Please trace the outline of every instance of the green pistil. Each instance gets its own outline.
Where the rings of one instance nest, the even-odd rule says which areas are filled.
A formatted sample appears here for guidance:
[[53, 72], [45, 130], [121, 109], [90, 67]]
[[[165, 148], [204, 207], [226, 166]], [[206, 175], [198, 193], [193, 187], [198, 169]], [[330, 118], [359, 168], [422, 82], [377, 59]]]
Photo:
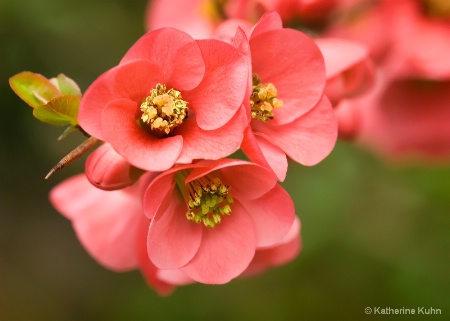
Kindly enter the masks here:
[[220, 223], [223, 215], [230, 215], [232, 210], [230, 206], [233, 202], [233, 198], [229, 193], [230, 186], [223, 184], [221, 180], [217, 177], [212, 176], [211, 174], [200, 178], [185, 184], [184, 182], [187, 174], [183, 172], [179, 172], [179, 176], [177, 179], [177, 183], [187, 200], [188, 210], [186, 214], [187, 219], [198, 224], [202, 223], [209, 228], [213, 228]]
[[252, 119], [265, 122], [274, 118], [274, 108], [279, 108], [283, 107], [283, 102], [277, 98], [278, 95], [277, 90], [272, 83], [262, 84], [259, 78], [256, 74], [253, 74], [252, 79], [253, 84], [252, 88], [252, 93], [250, 99], [251, 113]]
[[148, 124], [152, 132], [153, 132], [159, 137], [168, 136], [176, 127], [180, 125], [187, 116], [188, 111], [187, 102], [183, 100], [180, 92], [174, 89], [166, 90], [166, 86], [161, 84], [157, 84], [155, 89], [150, 90], [150, 95], [145, 98], [141, 104], [140, 108], [142, 112], [141, 119], [143, 123]]

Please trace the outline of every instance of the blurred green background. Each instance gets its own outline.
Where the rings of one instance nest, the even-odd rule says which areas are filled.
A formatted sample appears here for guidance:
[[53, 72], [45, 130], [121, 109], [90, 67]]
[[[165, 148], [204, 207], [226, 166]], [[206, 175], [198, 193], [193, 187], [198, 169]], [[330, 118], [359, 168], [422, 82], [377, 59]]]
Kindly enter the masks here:
[[[106, 270], [89, 257], [77, 240], [69, 222], [57, 213], [48, 202], [47, 196], [50, 189], [62, 180], [83, 170], [82, 159], [47, 181], [43, 177], [55, 163], [83, 139], [74, 134], [62, 143], [55, 140], [63, 129], [50, 127], [35, 120], [29, 107], [13, 94], [8, 85], [8, 77], [28, 69], [50, 78], [62, 72], [77, 81], [84, 90], [99, 74], [117, 64], [125, 52], [144, 32], [144, 16], [146, 1], [106, 0], [95, 1], [65, 0], [0, 0], [0, 221], [0, 321], [101, 320], [386, 320], [394, 319], [423, 320], [450, 320], [450, 166], [426, 167], [391, 164], [353, 145], [341, 142], [324, 162], [312, 168], [291, 164], [285, 186], [292, 196], [303, 225], [303, 252], [293, 263], [270, 271], [262, 276], [237, 280], [222, 286], [193, 285], [179, 288], [169, 297], [162, 298], [148, 287], [137, 271], [119, 274]], [[441, 309], [442, 315], [386, 316], [364, 314], [365, 307], [417, 308], [421, 307]]]

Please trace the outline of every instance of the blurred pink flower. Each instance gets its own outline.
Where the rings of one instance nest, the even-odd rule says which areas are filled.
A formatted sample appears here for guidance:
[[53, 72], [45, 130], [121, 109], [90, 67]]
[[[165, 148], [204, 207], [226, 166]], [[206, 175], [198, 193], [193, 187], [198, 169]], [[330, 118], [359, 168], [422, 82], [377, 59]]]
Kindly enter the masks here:
[[153, 0], [148, 3], [145, 20], [146, 30], [153, 30], [164, 27], [173, 27], [184, 31], [197, 39], [204, 39], [211, 38], [215, 29], [223, 20], [232, 19], [238, 19], [242, 21], [256, 22], [263, 12], [259, 2], [255, 0], [230, 0], [226, 1], [206, 0]]
[[295, 161], [304, 165], [315, 165], [326, 157], [334, 147], [337, 137], [337, 122], [331, 105], [324, 93], [326, 80], [325, 67], [323, 57], [318, 47], [311, 38], [299, 31], [288, 29], [283, 29], [280, 17], [277, 13], [271, 12], [264, 15], [254, 27], [250, 35], [248, 55], [250, 55], [252, 78], [250, 104], [247, 103], [252, 118], [250, 128], [247, 129], [241, 148], [251, 160], [265, 166], [269, 166], [276, 174], [279, 180], [284, 180], [287, 169], [287, 160], [286, 155]]
[[[407, 160], [415, 159], [426, 160], [448, 160], [450, 156], [450, 97], [448, 93], [450, 80], [450, 63], [447, 53], [450, 49], [450, 7], [446, 2], [430, 0], [425, 1], [411, 0], [386, 1], [368, 6], [366, 11], [361, 10], [356, 18], [332, 28], [334, 33], [346, 38], [359, 39], [369, 45], [377, 62], [378, 78], [376, 87], [369, 93], [360, 98], [347, 100], [338, 105], [337, 112], [340, 123], [344, 124], [342, 136], [357, 137], [360, 142], [391, 158]], [[381, 37], [375, 30], [384, 30]]]
[[241, 75], [249, 73], [246, 59], [232, 45], [216, 40], [193, 40], [188, 34], [175, 29], [165, 28], [145, 34], [132, 46], [117, 66], [104, 73], [88, 88], [81, 101], [78, 116], [81, 127], [89, 134], [110, 144], [118, 154], [135, 167], [151, 171], [161, 171], [169, 168], [176, 163], [189, 163], [194, 159], [218, 159], [229, 155], [238, 149], [243, 137], [243, 132], [248, 123], [242, 105], [246, 91], [247, 79]]
[[373, 87], [375, 79], [375, 74], [373, 63], [369, 57], [367, 48], [357, 42], [336, 38], [317, 38], [315, 41], [324, 57], [326, 71], [327, 83], [325, 89], [325, 93], [335, 107], [342, 98], [350, 98], [358, 96], [366, 92]]
[[168, 294], [173, 289], [172, 285], [158, 278], [157, 269], [148, 258], [146, 246], [146, 236], [150, 222], [143, 213], [141, 198], [142, 184], [136, 184], [130, 187], [115, 191], [104, 191], [92, 186], [82, 173], [67, 179], [52, 189], [49, 196], [52, 204], [58, 211], [71, 221], [78, 238], [90, 255], [99, 263], [109, 269], [120, 272], [135, 269], [140, 269], [151, 287], [153, 287], [161, 294]]
[[148, 237], [148, 254], [153, 264], [161, 270], [169, 270], [168, 275], [179, 275], [175, 270], [181, 271], [187, 278], [201, 283], [216, 284], [226, 283], [240, 275], [246, 270], [253, 258], [257, 249], [268, 248], [278, 245], [288, 233], [294, 223], [295, 211], [291, 198], [285, 190], [277, 184], [277, 179], [271, 172], [256, 164], [232, 159], [224, 159], [217, 161], [204, 161], [189, 165], [179, 165], [161, 174], [150, 183], [144, 195], [144, 209], [151, 222]]

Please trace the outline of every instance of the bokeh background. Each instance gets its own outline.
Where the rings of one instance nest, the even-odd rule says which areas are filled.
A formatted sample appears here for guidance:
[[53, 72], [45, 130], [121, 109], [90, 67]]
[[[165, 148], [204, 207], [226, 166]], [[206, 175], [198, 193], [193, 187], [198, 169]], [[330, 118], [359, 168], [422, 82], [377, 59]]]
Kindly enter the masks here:
[[[147, 0], [38, 0], [0, 0], [0, 321], [101, 320], [347, 320], [450, 320], [450, 165], [399, 164], [382, 159], [361, 147], [340, 141], [331, 155], [319, 165], [309, 168], [291, 164], [284, 186], [291, 194], [303, 226], [303, 251], [295, 261], [258, 277], [236, 280], [223, 286], [192, 285], [179, 288], [169, 297], [161, 297], [148, 287], [138, 271], [119, 274], [106, 270], [89, 257], [77, 240], [69, 222], [53, 209], [47, 198], [50, 189], [64, 179], [83, 170], [82, 159], [46, 181], [44, 177], [51, 167], [83, 139], [75, 133], [61, 143], [56, 140], [63, 129], [50, 127], [35, 120], [29, 107], [13, 94], [8, 84], [8, 77], [25, 70], [41, 73], [49, 78], [63, 73], [77, 81], [83, 90], [102, 72], [116, 65], [125, 52], [144, 32], [144, 16]], [[364, 314], [365, 307], [417, 308], [421, 307], [441, 309], [442, 315], [386, 316]]]

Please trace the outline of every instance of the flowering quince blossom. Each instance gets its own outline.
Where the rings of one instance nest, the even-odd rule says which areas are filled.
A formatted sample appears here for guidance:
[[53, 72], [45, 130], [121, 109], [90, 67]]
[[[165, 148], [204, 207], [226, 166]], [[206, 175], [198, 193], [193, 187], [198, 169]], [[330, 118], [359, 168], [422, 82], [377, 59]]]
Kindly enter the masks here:
[[211, 38], [214, 33], [217, 26], [223, 21], [229, 19], [236, 19], [245, 24], [246, 21], [256, 22], [264, 10], [259, 3], [261, 1], [251, 0], [151, 0], [148, 4], [145, 20], [146, 30], [154, 30], [164, 27], [173, 27], [185, 31], [193, 37], [197, 39], [204, 39]]
[[[160, 171], [168, 169], [176, 163], [189, 163], [195, 159], [218, 159], [229, 155], [238, 149], [243, 137], [243, 132], [248, 123], [244, 111], [241, 107], [246, 91], [246, 78], [241, 76], [249, 73], [245, 57], [229, 44], [216, 40], [195, 40], [185, 33], [171, 28], [164, 28], [144, 34], [128, 51], [117, 66], [101, 75], [87, 90], [82, 99], [79, 109], [78, 118], [80, 126], [89, 134], [110, 144], [115, 151], [129, 163], [138, 168], [151, 171]], [[97, 165], [101, 170], [103, 158], [109, 164], [110, 158], [101, 156]]]
[[228, 282], [245, 271], [254, 257], [257, 249], [271, 248], [283, 241], [294, 223], [295, 217], [294, 206], [287, 192], [277, 184], [277, 179], [270, 170], [253, 163], [237, 160], [223, 159], [216, 161], [201, 161], [195, 164], [179, 165], [164, 172], [151, 181], [144, 195], [143, 201], [145, 214], [151, 220], [147, 243], [148, 255], [153, 264], [161, 270], [178, 270], [194, 281], [210, 284], [220, 284]]
[[[125, 271], [138, 268], [152, 287], [162, 294], [168, 294], [175, 286], [199, 281], [206, 283], [222, 283], [241, 274], [247, 276], [263, 272], [267, 268], [291, 261], [300, 252], [300, 223], [294, 212], [292, 201], [286, 192], [279, 186], [271, 173], [255, 164], [232, 160], [204, 161], [194, 165], [182, 165], [162, 174], [146, 173], [133, 186], [114, 191], [104, 191], [91, 185], [84, 175], [77, 175], [57, 185], [50, 193], [50, 199], [55, 208], [71, 221], [80, 241], [94, 259], [107, 268], [117, 271]], [[199, 206], [191, 208], [184, 190], [192, 188], [213, 188], [218, 187], [217, 194], [204, 191]], [[148, 202], [148, 207], [142, 207], [142, 194], [145, 190], [144, 206]], [[152, 222], [144, 214], [144, 208], [148, 216], [154, 213]], [[212, 184], [201, 185], [213, 178]], [[198, 219], [188, 213], [197, 212]], [[211, 212], [203, 211], [206, 204]], [[224, 185], [226, 181], [233, 185]], [[158, 262], [158, 268], [152, 261]], [[221, 193], [228, 189], [227, 194]], [[219, 215], [219, 221], [214, 215]]]
[[[348, 126], [348, 135], [356, 136], [361, 143], [388, 157], [399, 159], [434, 160], [447, 160], [450, 156], [450, 130], [448, 125], [450, 121], [449, 87], [450, 77], [450, 65], [446, 55], [450, 48], [450, 9], [446, 1], [434, 1], [400, 0], [398, 1], [381, 1], [377, 6], [369, 8], [368, 13], [362, 13], [358, 23], [367, 26], [362, 29], [351, 28], [351, 25], [340, 25], [340, 36], [363, 39], [371, 39], [372, 56], [376, 57], [379, 77], [376, 86], [372, 91], [360, 98], [347, 100], [341, 104], [343, 106], [340, 118], [347, 120], [347, 124], [351, 124], [351, 119], [360, 119], [357, 126], [351, 130], [352, 126]], [[389, 30], [382, 38], [372, 37], [372, 31], [380, 26]]]
[[144, 215], [142, 206], [141, 197], [143, 186], [143, 179], [149, 179], [148, 175], [155, 175], [150, 173], [143, 176], [141, 180], [133, 186], [113, 191], [105, 191], [92, 186], [83, 173], [67, 179], [52, 189], [49, 196], [52, 205], [62, 214], [71, 221], [78, 238], [90, 255], [103, 266], [114, 271], [121, 272], [139, 268], [149, 284], [161, 294], [168, 294], [174, 286], [158, 278], [157, 273], [158, 269], [154, 266], [148, 258], [146, 246], [146, 238], [150, 222]]
[[[325, 67], [323, 57], [318, 47], [311, 38], [299, 31], [288, 29], [283, 29], [280, 17], [276, 12], [265, 13], [251, 31], [249, 38], [249, 49], [247, 53], [251, 62], [250, 101], [246, 103], [251, 119], [250, 125], [247, 129], [241, 148], [252, 161], [271, 168], [276, 174], [279, 180], [284, 180], [287, 169], [287, 160], [286, 155], [295, 161], [305, 165], [315, 165], [326, 157], [332, 150], [337, 138], [337, 122], [331, 105], [324, 93], [326, 81]], [[234, 43], [242, 47], [241, 51], [245, 51], [245, 46], [241, 45], [242, 41], [238, 39], [239, 32]]]

